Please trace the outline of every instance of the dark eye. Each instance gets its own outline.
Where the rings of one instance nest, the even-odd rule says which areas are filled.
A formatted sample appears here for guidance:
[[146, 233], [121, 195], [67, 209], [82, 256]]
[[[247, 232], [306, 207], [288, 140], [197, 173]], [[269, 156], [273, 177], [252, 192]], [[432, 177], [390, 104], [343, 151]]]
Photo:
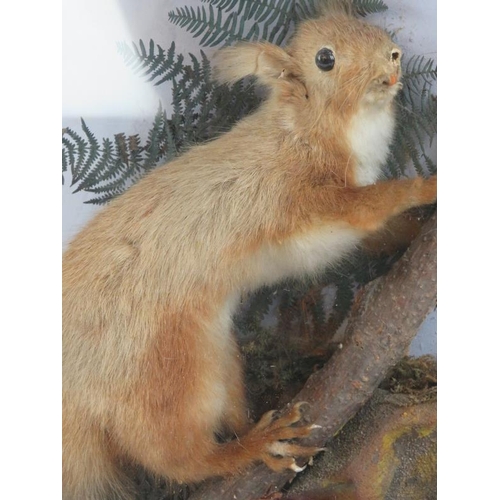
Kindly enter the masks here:
[[317, 67], [323, 71], [328, 71], [332, 70], [335, 64], [335, 57], [332, 50], [328, 48], [321, 48], [316, 55], [315, 60]]

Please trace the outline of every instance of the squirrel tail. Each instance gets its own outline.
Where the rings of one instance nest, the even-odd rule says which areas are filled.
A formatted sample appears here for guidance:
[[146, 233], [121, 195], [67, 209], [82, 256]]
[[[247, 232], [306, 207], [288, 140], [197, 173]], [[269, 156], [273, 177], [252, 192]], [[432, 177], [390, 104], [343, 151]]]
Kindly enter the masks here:
[[64, 416], [63, 429], [63, 500], [131, 500], [136, 498], [135, 491], [130, 480], [126, 478], [113, 457], [109, 448], [109, 439], [105, 432], [96, 425], [88, 421], [84, 415], [76, 416], [69, 416], [66, 411]]

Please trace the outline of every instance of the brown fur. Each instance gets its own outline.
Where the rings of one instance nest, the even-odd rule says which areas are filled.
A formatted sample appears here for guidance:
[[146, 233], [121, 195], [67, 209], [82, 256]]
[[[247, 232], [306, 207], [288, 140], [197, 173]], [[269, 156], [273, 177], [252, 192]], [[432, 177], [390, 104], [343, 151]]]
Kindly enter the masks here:
[[[390, 73], [399, 72], [399, 62], [390, 61], [394, 45], [384, 32], [342, 13], [304, 23], [286, 50], [267, 44], [244, 44], [222, 50], [218, 59], [218, 78], [230, 82], [254, 73], [271, 91], [268, 99], [255, 114], [241, 121], [234, 129], [213, 142], [198, 146], [169, 164], [158, 168], [107, 207], [75, 238], [65, 253], [63, 265], [63, 486], [65, 499], [132, 498], [133, 492], [118, 464], [124, 459], [141, 464], [155, 474], [186, 483], [217, 475], [236, 473], [260, 459], [274, 469], [295, 468], [294, 456], [309, 456], [318, 450], [276, 441], [309, 435], [313, 427], [290, 426], [300, 419], [300, 407], [275, 421], [269, 413], [256, 426], [248, 427], [241, 362], [229, 321], [240, 293], [279, 278], [272, 273], [282, 265], [281, 275], [312, 273], [339, 258], [362, 238], [383, 227], [389, 218], [411, 207], [436, 201], [436, 179], [397, 180], [362, 186], [357, 181], [358, 160], [347, 135], [349, 125], [365, 106], [383, 106], [390, 114], [395, 90], [386, 84]], [[326, 44], [334, 47], [337, 64], [332, 72], [320, 72], [314, 62], [316, 52]], [[313, 261], [324, 240], [336, 245], [328, 259]], [[238, 439], [224, 444], [217, 443], [214, 434], [225, 429], [237, 434]]]

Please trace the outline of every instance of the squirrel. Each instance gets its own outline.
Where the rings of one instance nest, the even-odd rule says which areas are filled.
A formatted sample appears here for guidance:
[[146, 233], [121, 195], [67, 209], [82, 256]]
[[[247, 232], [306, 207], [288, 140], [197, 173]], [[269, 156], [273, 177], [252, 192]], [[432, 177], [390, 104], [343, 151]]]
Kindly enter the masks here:
[[[270, 92], [259, 108], [215, 140], [195, 146], [171, 162], [155, 169], [103, 209], [70, 243], [63, 257], [63, 498], [67, 500], [134, 499], [134, 489], [122, 468], [123, 461], [139, 464], [152, 473], [180, 483], [193, 483], [209, 477], [236, 474], [258, 460], [274, 470], [301, 470], [294, 459], [312, 456], [320, 450], [287, 440], [308, 436], [318, 426], [301, 424], [301, 404], [279, 418], [269, 411], [255, 424], [248, 423], [242, 363], [230, 321], [241, 294], [286, 278], [312, 275], [339, 261], [369, 236], [383, 228], [390, 219], [411, 208], [436, 202], [436, 177], [377, 181], [388, 152], [395, 123], [394, 98], [401, 87], [401, 50], [384, 31], [344, 11], [332, 11], [302, 22], [284, 48], [265, 42], [243, 42], [221, 49], [214, 58], [217, 81], [231, 83], [253, 74]], [[225, 430], [238, 438], [221, 443], [216, 436]]]

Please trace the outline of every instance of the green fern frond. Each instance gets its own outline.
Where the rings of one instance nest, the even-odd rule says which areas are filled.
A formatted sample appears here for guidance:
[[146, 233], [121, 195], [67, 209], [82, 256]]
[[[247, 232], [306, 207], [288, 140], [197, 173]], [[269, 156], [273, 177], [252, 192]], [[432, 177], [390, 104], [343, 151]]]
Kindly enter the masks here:
[[204, 6], [198, 6], [196, 10], [191, 7], [182, 7], [168, 13], [171, 22], [184, 28], [196, 38], [201, 36], [200, 45], [203, 47], [209, 46], [213, 47], [223, 42], [229, 42], [234, 40], [249, 39], [255, 35], [255, 26], [251, 26], [245, 34], [246, 20], [244, 17], [238, 18], [238, 14], [235, 12], [230, 13], [224, 21], [223, 18], [223, 11], [220, 7], [216, 9], [212, 4], [208, 4], [208, 9]]
[[202, 0], [202, 3], [208, 3], [213, 6], [220, 9], [225, 12], [236, 11], [237, 16], [241, 16], [244, 20], [252, 19], [262, 23], [269, 12], [269, 9], [276, 10], [276, 6], [272, 1], [252, 0]]
[[234, 11], [237, 4], [239, 6], [235, 12], [238, 16], [245, 20], [253, 20], [259, 23], [265, 22], [272, 15], [286, 14], [293, 5], [295, 1], [291, 0], [208, 0], [202, 0], [202, 3], [207, 3], [226, 12]]
[[390, 152], [388, 160], [386, 162], [384, 169], [384, 174], [389, 178], [398, 178], [402, 176], [403, 172], [400, 166], [406, 163], [398, 157], [397, 153], [390, 148]]
[[[210, 5], [208, 15], [206, 8], [198, 6], [196, 10], [192, 7], [183, 7], [177, 8], [173, 11], [169, 12], [168, 16], [170, 21], [174, 24], [184, 28], [196, 38], [203, 34], [205, 36], [200, 43], [202, 46], [207, 37], [215, 31], [215, 32], [220, 34], [223, 30], [222, 23], [222, 11], [217, 8], [217, 19], [215, 13], [215, 9]], [[224, 33], [226, 33], [226, 27], [224, 27]]]
[[424, 106], [421, 109], [421, 123], [425, 124], [424, 127], [428, 135], [429, 139], [429, 145], [432, 145], [435, 137], [437, 133], [437, 97], [429, 92]]
[[409, 122], [415, 130], [425, 133], [431, 142], [437, 131], [437, 101], [435, 96], [431, 93], [429, 85], [425, 84], [418, 89], [418, 94], [416, 88], [408, 88], [403, 92], [399, 101], [400, 108], [407, 116]]
[[[194, 101], [198, 101], [200, 92], [204, 86], [203, 83], [207, 83], [211, 80], [207, 78], [202, 69], [202, 65], [198, 59], [191, 53], [189, 54], [192, 65], [185, 70], [179, 82], [179, 90], [176, 97], [183, 100], [191, 98]], [[202, 58], [206, 57], [202, 52]]]
[[423, 56], [412, 56], [406, 63], [403, 59], [403, 75], [402, 79], [410, 94], [414, 94], [418, 98], [420, 98], [422, 88], [432, 89], [437, 78], [437, 69], [434, 60]]
[[149, 43], [149, 50], [146, 50], [143, 40], [139, 40], [139, 47], [134, 42], [130, 48], [126, 42], [121, 42], [117, 44], [119, 54], [123, 57], [125, 64], [129, 66], [135, 74], [142, 72], [140, 76], [145, 77], [149, 75], [148, 81], [154, 82], [154, 85], [158, 85], [176, 78], [182, 73], [184, 57], [182, 54], [176, 54], [174, 41], [166, 52], [160, 45], [155, 45], [152, 39]]
[[124, 164], [129, 164], [129, 154], [127, 148], [126, 135], [121, 133], [115, 135], [115, 144], [117, 155]]
[[139, 170], [141, 164], [143, 160], [143, 147], [141, 146], [141, 142], [140, 138], [138, 134], [127, 137], [127, 146], [129, 154], [129, 163], [131, 167], [136, 170]]
[[423, 154], [423, 158], [426, 165], [427, 171], [428, 171], [430, 175], [435, 175], [437, 172], [437, 165], [427, 154]]
[[128, 187], [134, 183], [142, 177], [144, 170], [142, 166], [143, 161], [142, 154], [144, 149], [140, 144], [140, 139], [138, 135], [126, 137], [122, 134], [117, 134], [115, 137], [115, 146], [123, 166], [122, 170], [116, 178], [108, 182], [87, 188], [86, 191], [99, 195], [85, 202], [86, 204], [104, 204], [125, 191]]
[[435, 171], [435, 165], [428, 156], [428, 150], [437, 132], [437, 101], [431, 90], [437, 77], [437, 70], [434, 60], [421, 56], [414, 56], [407, 61], [403, 61], [403, 89], [396, 98], [397, 110], [397, 124], [392, 145], [390, 149], [390, 156], [386, 166], [387, 173], [392, 176], [404, 175], [410, 165], [420, 175], [429, 175]]
[[[415, 90], [404, 89], [397, 99], [397, 124], [392, 145], [390, 149], [390, 156], [387, 166], [392, 175], [398, 176], [408, 170], [408, 161], [420, 175], [429, 175], [435, 169], [433, 163], [428, 159], [427, 150], [431, 145], [436, 133], [437, 113], [437, 107], [435, 103], [435, 98], [429, 91], [427, 87], [423, 85], [420, 89], [419, 97], [415, 95]], [[427, 168], [431, 165], [432, 169]]]
[[360, 16], [364, 17], [370, 14], [386, 11], [388, 8], [386, 4], [381, 0], [354, 0], [353, 4], [356, 11]]
[[175, 139], [165, 112], [160, 105], [155, 117], [152, 129], [149, 131], [146, 145], [142, 147], [139, 135], [126, 136], [122, 134], [116, 134], [113, 139], [104, 138], [100, 144], [88, 128], [84, 120], [82, 120], [82, 129], [87, 137], [87, 141], [73, 130], [65, 129], [63, 139], [63, 155], [67, 167], [84, 163], [84, 167], [75, 176], [76, 168], [72, 168], [72, 185], [76, 185], [74, 192], [84, 191], [98, 195], [85, 203], [104, 203], [125, 191], [130, 185], [138, 180], [149, 170], [153, 168], [162, 160], [167, 161], [175, 156], [178, 150]]
[[130, 184], [131, 185], [137, 178], [137, 171], [129, 166], [124, 173], [117, 178], [107, 183], [97, 187], [87, 189], [87, 191], [99, 195], [86, 201], [87, 204], [102, 204], [107, 202], [124, 192]]
[[316, 17], [319, 13], [317, 2], [305, 0], [296, 0], [295, 5], [295, 13], [298, 20], [303, 20], [312, 18]]
[[[240, 95], [240, 100], [245, 100], [252, 105], [257, 102], [251, 89], [245, 94], [243, 87], [239, 86], [218, 88], [211, 79], [211, 68], [209, 59], [204, 52], [200, 51], [201, 59], [189, 53], [191, 65], [183, 64], [180, 70], [176, 69], [175, 74], [170, 72], [171, 66], [180, 62], [175, 53], [175, 47], [173, 43], [166, 56], [159, 45], [155, 47], [150, 43], [149, 55], [162, 59], [162, 63], [158, 65], [154, 75], [157, 79], [156, 85], [170, 78], [172, 82], [172, 112], [168, 127], [158, 133], [171, 133], [176, 139], [178, 149], [190, 144], [208, 139], [219, 131], [224, 129], [243, 115], [235, 113], [243, 107], [239, 105], [228, 112], [222, 113], [216, 109], [224, 98], [235, 101], [239, 104], [238, 99], [233, 98], [236, 94]], [[151, 64], [152, 58], [147, 59], [147, 52], [144, 46], [139, 43], [139, 47], [134, 44], [131, 49], [125, 45], [121, 45], [121, 52], [130, 64], [142, 69], [146, 68]], [[251, 109], [247, 104], [245, 110]], [[145, 71], [141, 75], [146, 76]], [[154, 139], [151, 144], [155, 144]]]
[[82, 190], [90, 190], [93, 186], [110, 179], [117, 175], [115, 168], [113, 155], [114, 149], [111, 140], [104, 138], [102, 144], [100, 156], [94, 167], [88, 171], [77, 187], [74, 192], [78, 192]]
[[411, 56], [408, 61], [404, 62], [403, 77], [407, 80], [412, 80], [420, 82], [423, 81], [430, 84], [436, 80], [437, 76], [437, 69], [434, 60], [421, 55], [421, 56]]
[[[270, 10], [265, 14], [264, 23], [262, 38], [272, 43], [279, 45], [283, 43], [285, 39], [291, 32], [291, 28], [297, 20], [294, 7], [294, 1], [280, 0], [274, 2], [270, 2]], [[267, 34], [270, 28], [270, 35]]]
[[[63, 175], [68, 169], [68, 164], [72, 172], [74, 171], [75, 157], [76, 146], [69, 141], [68, 139], [63, 136], [62, 141], [63, 147], [62, 151], [63, 165], [63, 171], [62, 169]], [[63, 177], [63, 183], [64, 181], [64, 175]]]
[[[93, 165], [99, 156], [100, 154], [100, 147], [94, 134], [90, 130], [83, 119], [81, 119], [81, 125], [87, 139], [88, 149], [88, 156], [86, 153], [87, 149], [79, 155], [79, 161], [76, 163], [72, 177], [72, 186], [87, 176]], [[74, 137], [73, 131], [69, 130], [67, 134]], [[75, 141], [80, 142], [76, 138]]]
[[146, 158], [143, 167], [146, 170], [150, 170], [155, 166], [162, 155], [161, 146], [161, 138], [164, 125], [164, 117], [163, 110], [160, 103], [160, 105], [154, 120], [153, 125], [148, 134], [148, 139], [146, 145]]
[[[294, 2], [289, 0], [275, 0], [261, 1], [241, 0], [237, 1], [217, 0], [203, 0], [208, 6], [198, 6], [196, 10], [192, 7], [180, 7], [168, 13], [169, 20], [180, 27], [184, 28], [196, 38], [201, 36], [200, 45], [213, 47], [224, 43], [228, 43], [238, 40], [248, 40], [261, 39], [280, 44], [290, 31], [290, 27], [297, 19]], [[228, 14], [225, 20], [223, 14]]]
[[[220, 9], [224, 12], [228, 12], [234, 9], [234, 8], [238, 3], [240, 7], [240, 8], [245, 4], [246, 0], [202, 0], [202, 3], [209, 3], [213, 6]], [[255, 2], [256, 4], [259, 2]]]
[[[63, 136], [63, 144], [65, 144], [67, 148], [76, 149], [76, 154], [70, 154], [71, 174], [73, 179], [78, 179], [85, 159], [89, 150], [89, 146], [87, 142], [72, 130], [73, 129], [65, 128]], [[76, 161], [73, 159], [76, 157]]]
[[[188, 7], [179, 7], [168, 13], [171, 22], [184, 28], [196, 38], [201, 37], [200, 45], [213, 47], [223, 43], [227, 44], [237, 40], [252, 40], [257, 39], [264, 40], [281, 45], [291, 33], [294, 25], [300, 20], [318, 16], [321, 0], [312, 1], [304, 0], [201, 0], [208, 6]], [[355, 0], [354, 5], [358, 15], [365, 16], [372, 13], [385, 11], [387, 7], [382, 0]]]
[[67, 152], [63, 147], [62, 152], [62, 182], [64, 186], [64, 173], [67, 172], [68, 168], [68, 156]]
[[156, 70], [152, 74], [150, 80], [152, 81], [162, 76], [154, 85], [159, 85], [167, 81], [171, 81], [178, 77], [182, 72], [184, 68], [183, 63], [185, 57], [181, 54], [175, 55], [175, 43], [173, 42], [168, 50], [166, 59], [161, 61]]
[[421, 161], [423, 153], [422, 149], [418, 149], [410, 131], [402, 129], [398, 135], [397, 133], [397, 137], [400, 142], [401, 147], [404, 147], [412, 163], [412, 164], [419, 176], [427, 176], [423, 165]]

